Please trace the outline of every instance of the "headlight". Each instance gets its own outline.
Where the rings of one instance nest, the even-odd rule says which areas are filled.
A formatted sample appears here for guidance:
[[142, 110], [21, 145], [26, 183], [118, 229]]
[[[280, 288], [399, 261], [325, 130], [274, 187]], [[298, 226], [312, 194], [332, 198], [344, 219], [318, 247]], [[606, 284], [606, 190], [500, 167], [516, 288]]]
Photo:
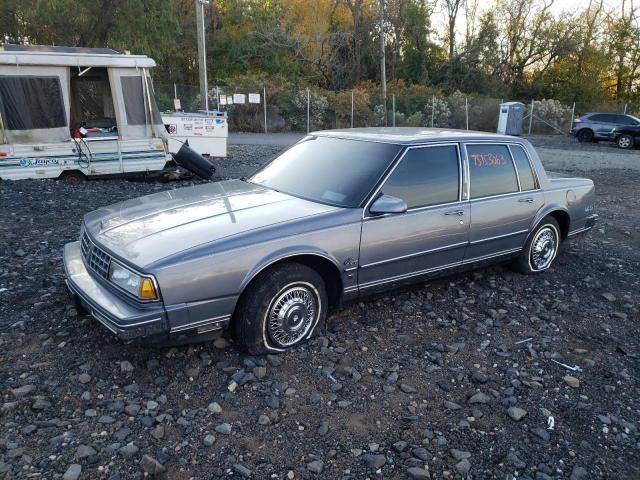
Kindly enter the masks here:
[[116, 285], [126, 291], [142, 300], [155, 300], [158, 298], [153, 280], [149, 277], [142, 276], [134, 272], [115, 261], [111, 261], [109, 272], [109, 280]]

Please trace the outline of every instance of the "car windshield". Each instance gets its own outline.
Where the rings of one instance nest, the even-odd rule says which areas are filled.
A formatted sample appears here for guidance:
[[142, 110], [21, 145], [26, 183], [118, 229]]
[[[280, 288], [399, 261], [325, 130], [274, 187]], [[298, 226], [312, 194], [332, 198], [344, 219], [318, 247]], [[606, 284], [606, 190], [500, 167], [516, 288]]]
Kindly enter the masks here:
[[248, 181], [288, 194], [321, 203], [342, 207], [359, 207], [389, 166], [401, 147], [397, 145], [383, 143], [316, 136], [309, 136], [287, 150], [273, 160], [251, 177]]

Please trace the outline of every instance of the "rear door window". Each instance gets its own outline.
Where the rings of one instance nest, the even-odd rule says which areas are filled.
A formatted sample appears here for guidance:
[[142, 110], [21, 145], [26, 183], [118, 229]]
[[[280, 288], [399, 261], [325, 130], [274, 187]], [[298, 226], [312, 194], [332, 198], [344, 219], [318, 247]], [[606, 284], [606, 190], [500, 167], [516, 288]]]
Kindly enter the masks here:
[[511, 193], [519, 191], [515, 168], [509, 150], [506, 145], [466, 145], [470, 175], [470, 198], [473, 199], [496, 195]]
[[636, 122], [630, 117], [626, 115], [617, 115], [617, 123], [621, 125], [634, 125]]
[[616, 116], [611, 114], [596, 114], [589, 117], [589, 121], [599, 122], [604, 123], [615, 123], [616, 121]]
[[535, 190], [537, 186], [534, 174], [527, 155], [523, 148], [518, 145], [513, 145], [510, 147], [513, 155], [513, 159], [517, 170], [521, 188], [522, 191]]
[[410, 209], [454, 202], [459, 200], [460, 171], [459, 173], [458, 151], [456, 145], [447, 145], [409, 149], [395, 169], [386, 181], [382, 189], [384, 194], [393, 196], [404, 200]]

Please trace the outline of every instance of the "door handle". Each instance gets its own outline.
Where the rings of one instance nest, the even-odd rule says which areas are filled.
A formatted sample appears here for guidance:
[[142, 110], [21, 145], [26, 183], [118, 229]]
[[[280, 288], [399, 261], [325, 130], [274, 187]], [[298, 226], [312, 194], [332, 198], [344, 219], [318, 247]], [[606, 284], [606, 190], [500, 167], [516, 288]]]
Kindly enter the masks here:
[[454, 210], [456, 211], [451, 211], [445, 212], [445, 215], [449, 216], [454, 215], [458, 216], [462, 216], [464, 215], [464, 211], [462, 210]]
[[518, 200], [519, 202], [524, 203], [533, 203], [534, 201], [534, 199], [529, 197], [530, 198], [522, 198]]

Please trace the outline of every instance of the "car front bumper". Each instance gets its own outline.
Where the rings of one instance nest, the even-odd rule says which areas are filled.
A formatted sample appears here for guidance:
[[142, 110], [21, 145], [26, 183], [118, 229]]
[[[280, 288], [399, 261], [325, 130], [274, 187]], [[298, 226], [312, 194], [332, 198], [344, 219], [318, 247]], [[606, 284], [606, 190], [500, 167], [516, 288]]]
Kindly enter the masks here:
[[165, 309], [161, 304], [145, 305], [133, 305], [110, 291], [98, 281], [90, 275], [82, 259], [81, 253], [80, 242], [74, 242], [64, 245], [63, 260], [67, 285], [74, 300], [90, 313], [97, 321], [118, 337], [125, 341], [144, 338], [159, 340], [168, 339], [169, 325]]

